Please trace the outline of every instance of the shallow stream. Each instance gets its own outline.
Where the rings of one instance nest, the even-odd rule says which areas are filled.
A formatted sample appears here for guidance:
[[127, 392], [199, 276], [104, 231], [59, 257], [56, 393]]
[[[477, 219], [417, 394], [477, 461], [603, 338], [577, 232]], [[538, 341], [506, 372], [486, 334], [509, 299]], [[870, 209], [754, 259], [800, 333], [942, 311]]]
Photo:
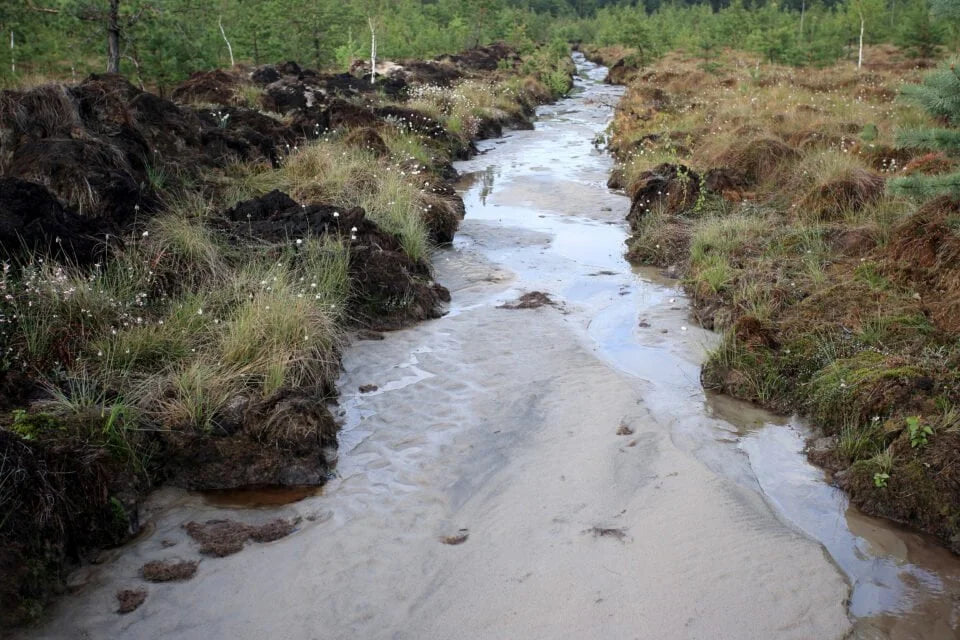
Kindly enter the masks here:
[[[858, 513], [802, 455], [806, 427], [725, 398], [705, 394], [699, 383], [699, 365], [716, 336], [694, 326], [679, 285], [650, 270], [634, 270], [622, 258], [628, 199], [605, 188], [612, 160], [596, 144], [623, 89], [602, 84], [605, 70], [578, 57], [577, 89], [573, 97], [540, 109], [536, 128], [482, 143], [477, 157], [459, 164], [467, 214], [453, 247], [436, 253], [437, 279], [451, 289], [454, 298], [446, 317], [387, 335], [384, 341], [358, 341], [345, 352], [339, 411], [343, 421], [337, 474], [321, 492], [296, 492], [294, 503], [263, 492], [248, 504], [232, 493], [212, 499], [167, 489], [147, 501], [148, 534], [71, 578], [76, 593], [60, 600], [50, 623], [28, 635], [54, 638], [609, 638], [953, 638], [960, 632], [960, 561], [923, 537]], [[225, 518], [259, 522], [281, 516], [303, 518], [294, 535], [221, 559], [204, 559], [191, 582], [150, 585], [146, 603], [126, 617], [114, 614], [116, 590], [141, 586], [138, 569], [147, 560], [200, 557], [180, 527], [185, 521]], [[503, 309], [533, 290], [547, 293], [554, 303], [537, 308]]]

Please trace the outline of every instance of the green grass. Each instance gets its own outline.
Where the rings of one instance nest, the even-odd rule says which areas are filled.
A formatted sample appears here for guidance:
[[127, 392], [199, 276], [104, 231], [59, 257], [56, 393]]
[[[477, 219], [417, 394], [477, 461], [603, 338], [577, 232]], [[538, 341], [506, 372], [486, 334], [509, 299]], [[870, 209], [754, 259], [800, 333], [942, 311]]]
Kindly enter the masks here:
[[[430, 250], [429, 232], [425, 219], [427, 207], [431, 200], [410, 170], [390, 161], [376, 158], [369, 152], [331, 140], [307, 145], [290, 155], [280, 169], [265, 172], [256, 166], [234, 166], [230, 173], [227, 202], [231, 204], [243, 199], [263, 194], [272, 189], [281, 189], [300, 202], [327, 202], [347, 208], [358, 206], [364, 208], [368, 217], [386, 231], [398, 235], [405, 252], [415, 260], [426, 258]], [[403, 146], [412, 144], [408, 140], [393, 143]]]
[[838, 359], [823, 367], [810, 381], [809, 402], [812, 415], [823, 426], [857, 423], [869, 418], [866, 414], [868, 409], [880, 414], [894, 407], [886, 406], [877, 397], [878, 390], [886, 383], [895, 383], [921, 376], [922, 372], [917, 366], [892, 361], [877, 351], [863, 350], [850, 357]]

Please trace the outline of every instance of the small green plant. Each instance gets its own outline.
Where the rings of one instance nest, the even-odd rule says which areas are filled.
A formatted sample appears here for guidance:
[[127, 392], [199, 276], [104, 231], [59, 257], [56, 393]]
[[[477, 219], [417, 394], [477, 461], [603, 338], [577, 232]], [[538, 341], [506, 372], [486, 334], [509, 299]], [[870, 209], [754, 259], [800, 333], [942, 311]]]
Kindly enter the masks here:
[[108, 407], [104, 406], [100, 413], [104, 423], [101, 429], [101, 434], [107, 446], [119, 457], [136, 460], [135, 449], [130, 439], [130, 432], [135, 424], [137, 416], [134, 407], [118, 399]]
[[912, 416], [905, 419], [908, 431], [911, 447], [916, 448], [927, 446], [929, 436], [933, 436], [933, 429], [928, 425], [922, 423], [920, 416]]
[[159, 164], [147, 163], [146, 168], [146, 175], [148, 184], [151, 189], [156, 192], [163, 192], [169, 183], [169, 176], [165, 168]]
[[886, 473], [879, 472], [874, 474], [873, 479], [875, 487], [880, 488], [886, 488], [888, 479], [889, 479], [890, 475]]
[[25, 440], [33, 440], [43, 433], [61, 429], [63, 425], [53, 416], [46, 413], [41, 413], [31, 414], [22, 409], [17, 409], [12, 412], [13, 421], [11, 425], [11, 430]]

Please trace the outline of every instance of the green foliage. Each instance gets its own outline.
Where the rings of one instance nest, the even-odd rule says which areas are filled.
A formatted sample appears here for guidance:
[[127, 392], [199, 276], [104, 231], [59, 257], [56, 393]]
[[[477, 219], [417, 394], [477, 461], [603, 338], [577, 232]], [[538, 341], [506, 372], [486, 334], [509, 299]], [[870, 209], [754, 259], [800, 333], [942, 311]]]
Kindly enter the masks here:
[[[905, 86], [902, 90], [904, 99], [919, 105], [939, 122], [944, 123], [948, 127], [927, 127], [902, 130], [897, 133], [897, 143], [899, 147], [942, 151], [954, 155], [960, 155], [960, 76], [953, 63], [947, 63], [925, 76], [922, 83]], [[921, 199], [927, 199], [940, 194], [960, 195], [960, 172], [938, 175], [916, 175], [901, 177], [890, 181], [889, 187], [893, 192]]]
[[912, 55], [918, 57], [932, 57], [936, 52], [939, 46], [946, 42], [947, 30], [945, 23], [933, 17], [927, 0], [914, 0], [902, 16], [899, 29], [896, 35], [895, 42], [906, 49]]
[[874, 474], [873, 479], [875, 487], [880, 488], [886, 488], [888, 479], [891, 476], [887, 473], [878, 472]]
[[915, 175], [896, 178], [888, 182], [888, 188], [894, 193], [909, 196], [919, 200], [926, 200], [942, 194], [960, 196], [960, 172], [938, 175]]
[[897, 136], [897, 146], [901, 148], [908, 148], [928, 150], [942, 150], [949, 153], [960, 154], [960, 130], [943, 128], [928, 128], [922, 129], [900, 130]]
[[46, 413], [30, 413], [21, 409], [17, 409], [12, 412], [12, 417], [11, 430], [21, 437], [27, 440], [33, 440], [45, 433], [53, 432], [61, 430], [63, 426], [61, 422], [53, 415]]
[[921, 416], [911, 416], [906, 418], [906, 424], [911, 447], [916, 448], [925, 447], [928, 443], [928, 438], [934, 434], [931, 426], [922, 422]]
[[922, 83], [918, 85], [906, 85], [902, 91], [904, 98], [919, 105], [934, 117], [952, 126], [960, 126], [960, 75], [952, 62], [943, 65], [925, 76]]
[[[378, 57], [391, 59], [434, 56], [497, 40], [513, 41], [525, 52], [533, 49], [533, 43], [550, 41], [551, 25], [559, 15], [573, 16], [572, 7], [564, 0], [553, 5], [539, 2], [508, 3], [503, 0], [442, 0], [426, 3], [416, 0], [394, 0], [390, 2], [340, 2], [336, 0], [265, 0], [261, 2], [180, 0], [121, 0], [119, 8], [121, 71], [142, 83], [165, 91], [194, 71], [227, 66], [230, 60], [226, 41], [220, 31], [221, 22], [237, 62], [261, 64], [293, 60], [316, 67], [348, 67], [354, 60], [368, 58], [370, 51], [369, 17], [376, 24]], [[13, 57], [17, 71], [6, 59], [0, 69], [0, 86], [14, 83], [17, 78], [38, 74], [78, 78], [88, 73], [103, 70], [106, 46], [107, 2], [94, 0], [38, 0], [35, 5], [52, 11], [35, 11], [34, 3], [4, 2], [0, 8], [0, 26], [8, 43], [11, 30], [14, 34]]]
[[[846, 0], [805, 4], [801, 23], [800, 2], [777, 3], [711, 2], [704, 1], [623, 3], [606, 0], [434, 0], [397, 0], [342, 3], [335, 0], [265, 0], [261, 2], [180, 0], [120, 0], [120, 69], [142, 83], [164, 91], [194, 71], [228, 65], [228, 46], [220, 30], [221, 24], [237, 61], [256, 64], [295, 60], [312, 66], [346, 68], [357, 59], [366, 59], [370, 52], [368, 17], [376, 23], [379, 58], [429, 57], [501, 39], [528, 55], [539, 42], [581, 40], [603, 45], [619, 44], [637, 49], [641, 67], [665, 51], [680, 48], [699, 53], [707, 62], [723, 46], [757, 51], [770, 61], [801, 65], [825, 65], [843, 56], [858, 36], [862, 15], [866, 43], [897, 42], [917, 55], [929, 56], [941, 44], [957, 44], [960, 13], [954, 0], [913, 0], [907, 9], [877, 0]], [[0, 87], [32, 74], [77, 77], [103, 69], [107, 20], [106, 3], [93, 0], [50, 0], [34, 3], [57, 12], [36, 11], [31, 3], [5, 2], [0, 9], [0, 25], [6, 38], [13, 31], [15, 43], [9, 63], [0, 66]]]

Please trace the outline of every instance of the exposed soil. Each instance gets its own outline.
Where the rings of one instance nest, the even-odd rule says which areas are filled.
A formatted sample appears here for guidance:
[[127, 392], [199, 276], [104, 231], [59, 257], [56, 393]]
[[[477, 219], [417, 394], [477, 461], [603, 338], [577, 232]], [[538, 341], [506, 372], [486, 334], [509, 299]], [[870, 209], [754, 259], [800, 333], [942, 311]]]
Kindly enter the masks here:
[[596, 538], [609, 537], [615, 539], [622, 543], [626, 542], [628, 538], [628, 535], [625, 529], [621, 528], [613, 528], [607, 527], [595, 526], [588, 530]]
[[199, 544], [199, 549], [202, 554], [220, 557], [231, 555], [240, 552], [248, 540], [258, 543], [274, 542], [291, 534], [299, 523], [295, 520], [278, 519], [259, 525], [251, 525], [231, 520], [211, 520], [203, 523], [189, 522], [183, 525], [184, 530]]
[[441, 542], [444, 544], [454, 546], [462, 544], [468, 540], [470, 534], [465, 530], [461, 530], [456, 534], [441, 537]]
[[141, 569], [141, 574], [144, 579], [150, 582], [159, 582], [182, 581], [190, 579], [195, 575], [198, 564], [197, 562], [183, 561], [152, 561], [145, 564]]
[[511, 310], [536, 309], [545, 306], [554, 306], [555, 304], [548, 294], [538, 291], [535, 291], [522, 294], [515, 302], [503, 303], [498, 308]]
[[134, 589], [132, 590], [122, 590], [117, 592], [116, 597], [118, 604], [117, 613], [122, 614], [130, 613], [140, 607], [145, 601], [147, 597], [147, 591], [144, 589]]

